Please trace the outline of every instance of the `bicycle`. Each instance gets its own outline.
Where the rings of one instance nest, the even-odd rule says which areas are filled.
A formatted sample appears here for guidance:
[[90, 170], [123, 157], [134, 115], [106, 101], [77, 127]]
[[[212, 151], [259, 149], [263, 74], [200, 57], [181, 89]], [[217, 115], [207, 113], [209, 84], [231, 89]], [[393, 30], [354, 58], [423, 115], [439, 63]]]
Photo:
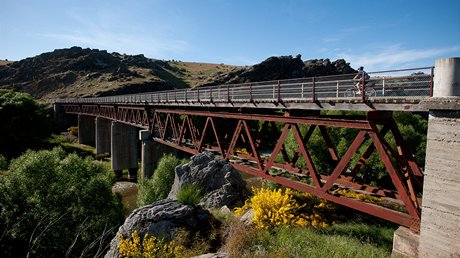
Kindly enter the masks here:
[[[355, 87], [347, 89], [344, 94], [345, 97], [352, 97], [361, 96], [362, 94], [361, 88], [362, 88], [360, 83], [358, 83]], [[371, 87], [365, 87], [365, 97], [371, 97], [376, 96], [376, 90]], [[365, 85], [367, 84], [366, 82]]]

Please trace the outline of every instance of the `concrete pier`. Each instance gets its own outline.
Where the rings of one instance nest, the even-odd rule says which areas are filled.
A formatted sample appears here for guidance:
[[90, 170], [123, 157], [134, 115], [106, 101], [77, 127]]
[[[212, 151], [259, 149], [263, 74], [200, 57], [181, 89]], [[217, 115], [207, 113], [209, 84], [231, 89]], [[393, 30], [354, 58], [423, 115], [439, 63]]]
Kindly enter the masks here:
[[141, 176], [144, 178], [150, 178], [153, 174], [155, 167], [156, 169], [157, 163], [157, 159], [155, 159], [157, 155], [155, 155], [155, 145], [156, 145], [152, 139], [150, 138], [151, 134], [149, 130], [140, 130], [139, 133], [139, 140], [141, 140]]
[[111, 121], [97, 116], [96, 121], [96, 152], [98, 154], [109, 153], [111, 150]]
[[428, 105], [430, 109], [429, 116], [424, 184], [419, 249], [419, 257], [460, 257], [460, 58], [437, 59], [435, 66], [435, 70], [433, 99], [429, 101]]
[[93, 146], [95, 145], [95, 121], [94, 117], [90, 116], [82, 115], [78, 115], [78, 129], [79, 127], [78, 136], [78, 142], [79, 144], [83, 144]]
[[112, 122], [111, 129], [111, 144], [112, 164], [112, 168], [119, 179], [121, 178], [123, 169], [128, 169], [130, 181], [135, 181], [137, 178], [138, 165], [137, 144], [137, 130], [135, 127], [124, 124], [117, 122]]

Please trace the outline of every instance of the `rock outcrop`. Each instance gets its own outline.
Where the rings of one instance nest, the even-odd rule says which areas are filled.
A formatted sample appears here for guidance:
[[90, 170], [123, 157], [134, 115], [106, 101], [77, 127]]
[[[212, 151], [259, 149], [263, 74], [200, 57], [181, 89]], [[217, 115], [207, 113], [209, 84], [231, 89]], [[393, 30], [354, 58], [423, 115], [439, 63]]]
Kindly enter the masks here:
[[133, 211], [128, 217], [118, 231], [117, 235], [111, 240], [110, 248], [104, 257], [120, 257], [118, 250], [119, 238], [120, 235], [126, 238], [130, 238], [132, 232], [137, 231], [140, 236], [144, 236], [147, 232], [151, 236], [164, 237], [169, 240], [173, 239], [177, 229], [188, 231], [203, 237], [209, 236], [210, 231], [218, 226], [218, 222], [212, 216], [209, 212], [199, 207], [195, 207], [181, 204], [177, 201], [165, 199], [139, 208]]
[[167, 198], [176, 199], [179, 192], [182, 187], [189, 184], [194, 184], [199, 185], [206, 194], [201, 200], [199, 205], [205, 208], [220, 208], [224, 206], [233, 207], [243, 205], [248, 193], [246, 188], [246, 184], [239, 174], [231, 165], [228, 161], [209, 152], [204, 152], [192, 156], [190, 162], [181, 166], [176, 167], [175, 172], [175, 177], [174, 184]]
[[227, 73], [211, 75], [208, 80], [200, 86], [207, 86], [223, 84], [245, 83], [250, 82], [277, 80], [300, 78], [319, 76], [335, 75], [355, 73], [358, 72], [350, 67], [349, 63], [342, 59], [338, 59], [332, 62], [328, 59], [313, 59], [303, 62], [300, 55], [294, 57], [290, 56], [270, 57], [258, 64]]

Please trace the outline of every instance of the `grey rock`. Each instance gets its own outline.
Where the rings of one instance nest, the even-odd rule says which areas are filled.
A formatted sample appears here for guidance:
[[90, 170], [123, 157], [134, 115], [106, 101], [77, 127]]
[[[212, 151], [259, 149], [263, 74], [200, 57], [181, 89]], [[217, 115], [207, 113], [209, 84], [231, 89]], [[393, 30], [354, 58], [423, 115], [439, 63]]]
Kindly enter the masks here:
[[206, 194], [198, 204], [204, 208], [220, 208], [225, 205], [231, 208], [243, 205], [248, 193], [245, 182], [240, 175], [231, 165], [228, 161], [209, 152], [204, 152], [192, 156], [190, 162], [181, 166], [176, 167], [174, 183], [170, 192], [168, 198], [173, 199], [177, 199], [177, 195], [182, 187], [189, 184], [196, 184], [200, 186]]
[[183, 229], [192, 232], [198, 232], [203, 236], [209, 235], [210, 230], [218, 224], [209, 212], [199, 207], [195, 207], [181, 204], [175, 200], [165, 199], [139, 208], [133, 211], [128, 217], [118, 231], [117, 235], [112, 240], [110, 244], [110, 248], [104, 257], [121, 257], [118, 252], [119, 234], [125, 238], [130, 238], [131, 233], [135, 231], [142, 237], [147, 233], [151, 236], [164, 237], [169, 240], [173, 239], [176, 229]]
[[241, 216], [240, 221], [244, 223], [245, 225], [249, 225], [253, 222], [254, 218], [254, 213], [253, 209], [250, 209], [248, 210]]

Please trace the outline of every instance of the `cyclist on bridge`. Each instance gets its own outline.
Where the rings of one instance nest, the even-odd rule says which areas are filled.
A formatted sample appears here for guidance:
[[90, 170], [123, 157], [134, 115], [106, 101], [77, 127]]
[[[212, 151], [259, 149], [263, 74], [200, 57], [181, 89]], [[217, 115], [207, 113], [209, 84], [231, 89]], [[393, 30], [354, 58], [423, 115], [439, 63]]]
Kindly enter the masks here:
[[358, 68], [358, 72], [354, 78], [353, 77], [353, 81], [357, 81], [356, 85], [355, 83], [356, 89], [356, 90], [360, 95], [361, 93], [361, 88], [362, 86], [363, 90], [366, 83], [366, 81], [370, 78], [368, 74], [364, 71], [363, 67], [362, 66]]

